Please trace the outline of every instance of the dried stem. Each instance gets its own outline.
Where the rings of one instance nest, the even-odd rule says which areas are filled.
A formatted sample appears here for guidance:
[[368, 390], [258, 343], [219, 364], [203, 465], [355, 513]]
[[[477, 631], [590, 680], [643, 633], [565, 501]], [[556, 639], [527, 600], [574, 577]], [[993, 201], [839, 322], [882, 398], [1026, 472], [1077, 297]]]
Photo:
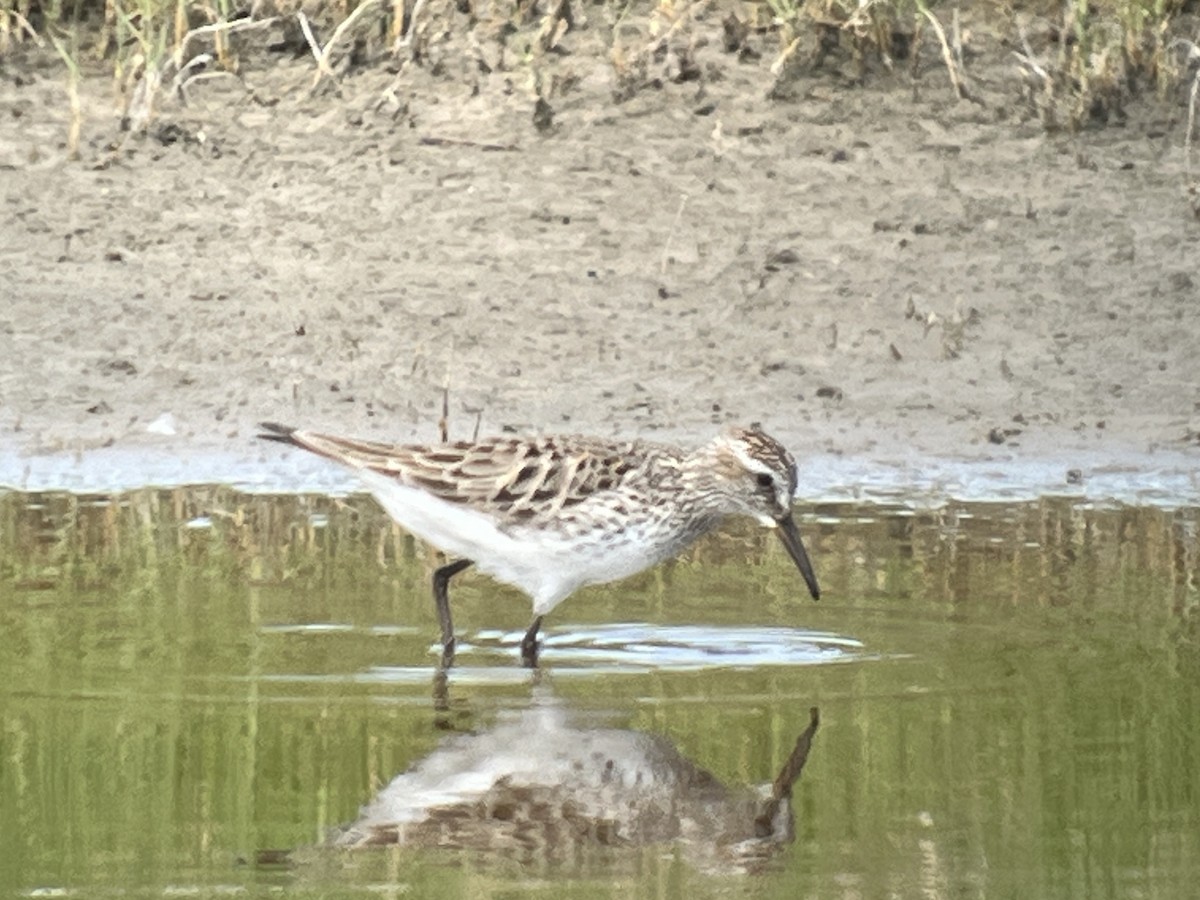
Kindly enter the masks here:
[[438, 423], [441, 443], [447, 443], [449, 439], [448, 431], [449, 411], [449, 377], [448, 375], [443, 387], [441, 417]]
[[942, 25], [935, 15], [931, 12], [922, 0], [916, 0], [917, 8], [930, 23], [934, 30], [941, 46], [943, 59], [953, 86], [957, 95], [961, 99], [970, 99], [970, 95], [955, 60], [955, 56]]
[[82, 108], [78, 94], [79, 76], [79, 69], [75, 54], [67, 49], [58, 38], [51, 34], [50, 38], [56, 51], [62, 59], [68, 70], [67, 92], [71, 116], [68, 128], [67, 144], [68, 158], [74, 161], [80, 159], [80, 140], [82, 120]]
[[322, 75], [327, 75], [336, 82], [336, 76], [330, 67], [322, 49], [318, 43], [312, 31], [307, 17], [303, 11], [297, 11], [296, 16], [304, 36], [316, 63], [318, 69], [313, 81], [313, 88], [317, 85]]
[[671, 241], [675, 234], [678, 228], [686, 205], [688, 201], [688, 195], [685, 194], [681, 196], [678, 208], [670, 230], [664, 243], [660, 264], [660, 273], [665, 275], [669, 261], [669, 254]]
[[[408, 27], [398, 39], [393, 46], [392, 51], [394, 55], [398, 55], [401, 50], [412, 45], [413, 39], [419, 16], [424, 7], [426, 0], [416, 0], [409, 20]], [[412, 52], [414, 56], [417, 50], [413, 48]]]
[[201, 26], [190, 30], [185, 34], [172, 55], [172, 61], [177, 71], [185, 67], [184, 59], [190, 59], [188, 52], [188, 46], [191, 41], [206, 35], [226, 35], [243, 31], [258, 29], [266, 27], [276, 22], [278, 17], [269, 17], [257, 20], [241, 19], [230, 21], [223, 21]]
[[327, 75], [336, 82], [336, 78], [329, 65], [329, 60], [332, 52], [346, 32], [367, 12], [378, 6], [382, 0], [364, 0], [358, 7], [336, 27], [332, 35], [318, 57], [318, 71], [314, 77], [313, 90], [317, 87], [322, 77]]
[[45, 48], [45, 43], [25, 17], [19, 11], [10, 8], [1, 13], [0, 16], [11, 17], [16, 23], [20, 30], [24, 31], [31, 40], [40, 48]]
[[1185, 173], [1187, 180], [1187, 190], [1191, 199], [1192, 210], [1196, 216], [1200, 218], [1200, 188], [1194, 175], [1191, 162], [1192, 154], [1192, 137], [1195, 127], [1197, 103], [1200, 96], [1200, 69], [1198, 69], [1190, 87], [1187, 125], [1185, 135]]

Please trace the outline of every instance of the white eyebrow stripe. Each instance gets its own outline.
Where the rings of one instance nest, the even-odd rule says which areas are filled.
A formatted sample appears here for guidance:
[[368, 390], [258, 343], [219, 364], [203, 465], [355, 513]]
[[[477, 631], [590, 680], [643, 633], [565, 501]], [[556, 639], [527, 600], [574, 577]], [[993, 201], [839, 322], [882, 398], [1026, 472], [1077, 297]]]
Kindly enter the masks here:
[[774, 475], [774, 471], [766, 464], [745, 452], [741, 446], [735, 444], [730, 447], [734, 455], [746, 470], [756, 473], [764, 473]]

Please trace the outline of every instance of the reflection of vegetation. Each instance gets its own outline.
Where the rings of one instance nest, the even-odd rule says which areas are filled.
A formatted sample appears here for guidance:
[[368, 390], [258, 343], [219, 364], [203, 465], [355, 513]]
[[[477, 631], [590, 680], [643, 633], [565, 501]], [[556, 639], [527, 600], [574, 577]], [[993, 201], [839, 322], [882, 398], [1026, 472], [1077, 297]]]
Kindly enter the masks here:
[[[1132, 883], [1168, 884], [1200, 851], [1200, 651], [1195, 628], [1200, 572], [1200, 511], [1096, 506], [1051, 497], [1023, 504], [950, 503], [936, 509], [825, 504], [800, 521], [828, 595], [812, 605], [777, 542], [753, 526], [720, 533], [679, 562], [620, 584], [582, 592], [557, 610], [554, 625], [607, 620], [804, 626], [852, 635], [885, 659], [848, 665], [607, 676], [548, 670], [556, 692], [570, 707], [608, 711], [605, 723], [665, 736], [693, 761], [728, 783], [765, 782], [785, 760], [812, 702], [823, 709], [821, 743], [796, 791], [797, 843], [764, 886], [768, 894], [826, 896], [828, 879], [851, 879], [861, 896], [917, 895], [933, 882], [947, 895], [1117, 897]], [[273, 497], [205, 487], [131, 492], [116, 497], [0, 494], [0, 786], [5, 822], [0, 831], [0, 886], [175, 884], [180, 876], [229, 884], [230, 857], [268, 847], [316, 844], [392, 777], [431, 752], [441, 739], [428, 681], [437, 629], [427, 582], [436, 560], [363, 498]], [[363, 874], [338, 872], [337, 879], [406, 879], [418, 895], [457, 896], [497, 878], [468, 866], [448, 872], [419, 855], [362, 860]], [[449, 723], [460, 728], [487, 728], [497, 706], [523, 706], [530, 692], [513, 657], [511, 681], [472, 684], [470, 655], [453, 675]], [[525, 598], [476, 575], [457, 596], [464, 629], [525, 628]], [[670, 864], [656, 857], [645, 865], [641, 895], [651, 896]], [[600, 878], [590, 896], [614, 894]]]
[[[1147, 614], [1151, 605], [1179, 614], [1191, 611], [1198, 579], [1196, 510], [1094, 506], [1059, 497], [1030, 503], [1006, 504], [950, 503], [932, 510], [830, 503], [819, 508], [819, 521], [834, 520], [837, 526], [809, 525], [803, 528], [833, 595], [871, 603], [876, 596], [905, 596], [933, 609], [991, 601], [998, 595], [1027, 604], [1100, 606], [1132, 615]], [[412, 592], [419, 605], [426, 605], [427, 581], [437, 561], [435, 553], [405, 534], [365, 496], [343, 500], [312, 496], [241, 494], [229, 488], [197, 487], [139, 491], [117, 496], [0, 494], [0, 580], [20, 591], [99, 586], [114, 578], [169, 579], [194, 568], [233, 584], [362, 590], [366, 584]], [[638, 580], [686, 589], [724, 578], [739, 580], [746, 560], [764, 563], [771, 583], [799, 596], [803, 591], [783, 577], [789, 563], [764, 531], [734, 524], [702, 543], [684, 561]], [[1132, 584], [1154, 589], [1142, 592], [1129, 591]], [[600, 587], [590, 592], [593, 597], [612, 592]]]

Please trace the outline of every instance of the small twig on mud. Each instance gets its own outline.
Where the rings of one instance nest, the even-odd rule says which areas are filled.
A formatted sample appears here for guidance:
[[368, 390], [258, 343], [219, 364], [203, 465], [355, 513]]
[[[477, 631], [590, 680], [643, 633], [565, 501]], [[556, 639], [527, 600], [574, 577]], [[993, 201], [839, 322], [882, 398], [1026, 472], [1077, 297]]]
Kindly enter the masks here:
[[80, 150], [81, 130], [83, 115], [78, 89], [79, 79], [79, 73], [77, 68], [72, 70], [68, 85], [69, 105], [71, 116], [68, 131], [68, 155], [71, 160], [80, 160]]
[[126, 114], [129, 133], [141, 132], [153, 117], [155, 101], [164, 79], [173, 68], [175, 74], [171, 84], [171, 92], [185, 100], [184, 87], [199, 76], [188, 76], [195, 69], [205, 67], [214, 60], [210, 53], [201, 53], [188, 57], [188, 47], [193, 40], [209, 35], [218, 36], [266, 27], [277, 21], [277, 16], [256, 20], [243, 19], [217, 22], [190, 29], [180, 40], [177, 46], [161, 64], [146, 61], [141, 76], [137, 81]]
[[916, 0], [917, 8], [931, 24], [937, 36], [941, 46], [943, 59], [953, 86], [957, 95], [961, 99], [972, 99], [959, 70], [953, 53], [944, 30], [939, 20], [928, 8], [922, 0]]
[[[1198, 67], [1190, 88], [1189, 95], [1188, 114], [1184, 140], [1185, 163], [1185, 173], [1188, 179], [1190, 188], [1194, 190], [1195, 186], [1193, 179], [1191, 163], [1191, 154], [1192, 138], [1195, 128], [1197, 104], [1200, 97], [1200, 67]], [[1184, 46], [1188, 52], [1188, 65], [1195, 59], [1200, 59], [1200, 46], [1188, 40], [1180, 38], [1172, 41], [1168, 49], [1172, 49], [1177, 46]]]
[[652, 40], [643, 48], [642, 53], [647, 57], [651, 56], [667, 43], [685, 25], [689, 23], [710, 4], [711, 0], [697, 0], [683, 11], [662, 34]]
[[223, 79], [233, 79], [249, 92], [253, 93], [240, 76], [231, 71], [221, 71], [203, 72], [187, 79], [184, 83], [178, 85], [177, 89], [182, 102], [187, 103], [186, 89], [192, 85], [201, 82]]
[[[407, 26], [402, 33], [398, 34], [392, 46], [391, 51], [393, 57], [400, 57], [402, 51], [407, 50], [407, 62], [415, 62], [422, 53], [421, 44], [415, 40], [419, 22], [419, 18], [424, 8], [426, 0], [416, 0], [408, 19]], [[396, 91], [400, 84], [402, 74], [398, 73], [391, 85], [382, 92], [379, 103], [391, 102], [397, 109], [403, 106], [397, 98]], [[392, 0], [399, 3], [403, 8], [404, 0]], [[400, 68], [403, 69], [403, 61]]]
[[779, 55], [773, 62], [770, 68], [771, 75], [777, 77], [782, 73], [790, 58], [794, 55], [801, 45], [801, 38], [796, 36], [789, 44]]
[[1043, 87], [1048, 87], [1051, 82], [1050, 76], [1044, 67], [1037, 62], [1034, 54], [1029, 44], [1023, 28], [1018, 23], [1018, 33], [1025, 52], [1011, 51], [1013, 55], [1027, 75], [1031, 74], [1037, 77]]
[[[419, 16], [427, 0], [416, 0], [411, 14], [409, 20], [408, 27], [405, 31], [396, 41], [393, 46], [392, 51], [393, 55], [398, 55], [401, 50], [411, 45], [417, 24]], [[415, 54], [415, 48], [413, 52]]]
[[1048, 88], [1051, 84], [1051, 80], [1047, 72], [1034, 60], [1030, 57], [1016, 51], [1012, 51], [1012, 54], [1022, 69], [1026, 76], [1036, 76], [1041, 87]]
[[45, 43], [25, 17], [19, 11], [11, 8], [5, 13], [13, 18], [21, 30], [25, 31], [31, 40], [40, 48], [45, 48]]
[[444, 383], [442, 395], [442, 406], [441, 417], [438, 423], [441, 444], [449, 441], [448, 421], [449, 413], [449, 375], [447, 375]]
[[221, 21], [197, 27], [188, 31], [180, 41], [171, 58], [177, 72], [185, 68], [184, 59], [188, 58], [187, 48], [190, 42], [195, 39], [206, 35], [229, 34], [266, 27], [275, 23], [278, 18], [273, 16], [262, 19], [239, 19], [231, 21]]
[[508, 143], [491, 142], [433, 136], [421, 136], [418, 143], [422, 145], [437, 147], [468, 147], [480, 149], [485, 151], [502, 152], [514, 152], [520, 150], [516, 144]]
[[1200, 218], [1200, 185], [1198, 185], [1192, 170], [1191, 159], [1192, 136], [1194, 132], [1198, 97], [1200, 97], [1200, 69], [1198, 69], [1190, 88], [1187, 126], [1185, 136], [1185, 173], [1188, 183], [1187, 187], [1193, 212], [1196, 217]]
[[193, 69], [206, 67], [214, 60], [210, 53], [200, 53], [178, 69], [172, 84], [171, 92], [186, 102], [186, 95], [184, 91], [187, 84], [199, 76], [189, 77]]
[[558, 46], [563, 36], [572, 27], [573, 16], [569, 0], [552, 0], [551, 8], [543, 18], [535, 38], [537, 44], [543, 53], [548, 52]]
[[959, 12], [959, 8], [955, 5], [952, 15], [952, 32], [953, 40], [952, 45], [954, 57], [956, 64], [960, 70], [965, 68], [963, 57], [961, 26]]
[[[1017, 61], [1029, 90], [1029, 100], [1038, 112], [1045, 128], [1053, 128], [1055, 82], [1049, 71], [1038, 61], [1029, 41], [1022, 23], [1018, 20], [1016, 24], [1019, 38], [1024, 52], [1011, 51]], [[1039, 103], [1035, 94], [1039, 89], [1045, 99]]]
[[1035, 54], [1029, 42], [1028, 37], [1023, 24], [1018, 19], [1017, 24], [1018, 35], [1024, 51], [1024, 55], [1014, 52], [1017, 57], [1025, 59], [1036, 71], [1042, 78], [1049, 78], [1046, 72], [1040, 65], [1035, 62]]
[[307, 17], [303, 11], [297, 11], [296, 16], [307, 43], [317, 65], [318, 69], [313, 82], [313, 88], [317, 85], [322, 75], [327, 75], [336, 82], [336, 75], [329, 66], [323, 52], [312, 31]]
[[1200, 95], [1200, 69], [1193, 79], [1189, 94], [1189, 100], [1187, 126], [1185, 134], [1185, 161], [1188, 167], [1188, 175], [1192, 174], [1190, 170], [1192, 137], [1195, 131], [1195, 124], [1197, 100]]
[[671, 241], [678, 228], [684, 209], [689, 198], [687, 194], [683, 194], [670, 230], [664, 243], [660, 265], [660, 273], [665, 275], [669, 261], [669, 254]]
[[78, 88], [80, 74], [74, 46], [69, 50], [51, 33], [50, 38], [56, 51], [68, 69], [68, 83], [67, 90], [71, 116], [68, 128], [67, 146], [68, 158], [74, 161], [80, 158], [79, 146], [82, 121], [82, 108], [79, 97]]
[[345, 33], [368, 11], [378, 6], [381, 0], [363, 0], [346, 19], [339, 23], [317, 60], [318, 70], [314, 77], [312, 90], [316, 89], [322, 78], [327, 75], [336, 83], [337, 80], [329, 64], [330, 57], [333, 50]]
[[162, 80], [162, 72], [157, 66], [145, 65], [141, 76], [136, 83], [127, 108], [127, 133], [135, 134], [142, 133], [153, 117], [155, 101], [158, 96]]

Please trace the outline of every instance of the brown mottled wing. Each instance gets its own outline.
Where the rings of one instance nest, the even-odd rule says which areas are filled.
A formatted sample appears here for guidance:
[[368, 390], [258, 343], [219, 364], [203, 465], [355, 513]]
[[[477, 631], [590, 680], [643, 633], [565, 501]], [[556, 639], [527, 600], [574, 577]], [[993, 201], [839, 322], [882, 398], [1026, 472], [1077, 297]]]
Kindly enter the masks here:
[[307, 432], [294, 432], [290, 440], [310, 450], [355, 467], [394, 477], [401, 483], [427, 491], [442, 500], [463, 505], [513, 521], [532, 521], [579, 504], [595, 494], [616, 488], [643, 463], [643, 448], [637, 443], [608, 443], [594, 439], [570, 438], [495, 439], [476, 443], [461, 442], [433, 445], [395, 445], [361, 441]]

